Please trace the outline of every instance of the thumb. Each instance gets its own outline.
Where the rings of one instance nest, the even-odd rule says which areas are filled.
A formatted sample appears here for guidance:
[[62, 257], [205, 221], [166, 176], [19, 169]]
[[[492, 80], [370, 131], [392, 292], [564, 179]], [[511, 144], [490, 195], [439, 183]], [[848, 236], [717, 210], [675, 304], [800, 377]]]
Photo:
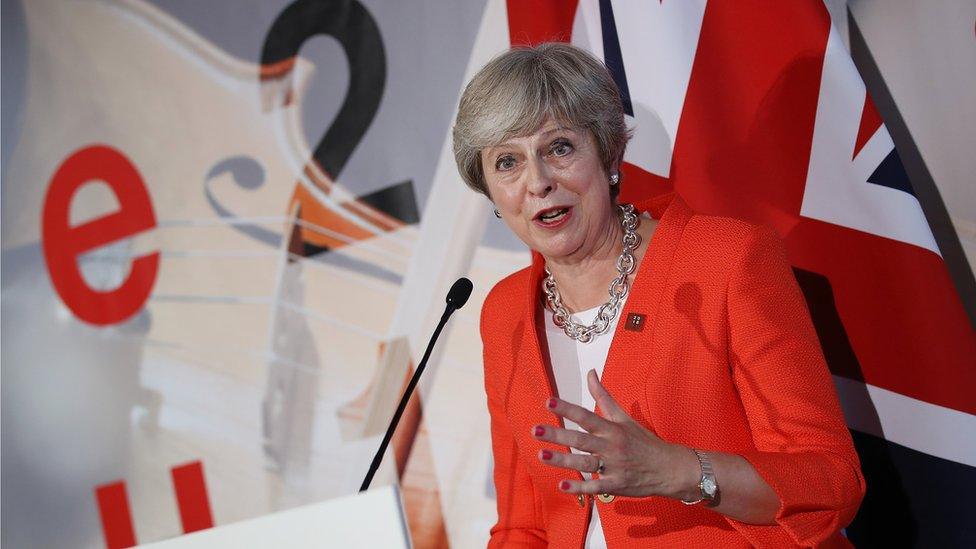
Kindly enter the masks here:
[[604, 413], [608, 419], [617, 422], [627, 421], [631, 419], [629, 415], [621, 408], [601, 383], [594, 369], [591, 369], [587, 375], [587, 380], [588, 388], [596, 403]]

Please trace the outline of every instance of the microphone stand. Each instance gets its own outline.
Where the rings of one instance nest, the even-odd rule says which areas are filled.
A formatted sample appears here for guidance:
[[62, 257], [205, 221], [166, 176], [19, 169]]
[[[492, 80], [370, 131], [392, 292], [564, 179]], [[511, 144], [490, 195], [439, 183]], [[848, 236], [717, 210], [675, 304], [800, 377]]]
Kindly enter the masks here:
[[422, 359], [402, 396], [392, 420], [385, 434], [380, 446], [373, 459], [359, 492], [367, 490], [380, 464], [398, 423], [417, 384], [425, 368], [437, 338], [451, 315], [459, 307], [453, 303], [449, 302], [429, 342]]

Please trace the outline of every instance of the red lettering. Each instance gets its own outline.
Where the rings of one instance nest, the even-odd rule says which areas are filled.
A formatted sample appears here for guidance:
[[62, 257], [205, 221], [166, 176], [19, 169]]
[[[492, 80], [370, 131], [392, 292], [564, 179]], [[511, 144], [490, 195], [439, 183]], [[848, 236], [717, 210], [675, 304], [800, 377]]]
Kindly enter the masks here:
[[198, 460], [171, 468], [171, 474], [176, 496], [179, 512], [184, 534], [213, 527], [213, 520], [203, 472], [202, 462]]
[[[64, 303], [79, 319], [95, 325], [108, 325], [123, 322], [141, 309], [151, 292], [158, 269], [159, 252], [135, 258], [129, 274], [120, 287], [110, 291], [94, 290], [85, 282], [77, 261], [78, 256], [93, 249], [126, 238], [155, 227], [156, 221], [148, 191], [138, 171], [121, 152], [103, 145], [94, 145], [76, 151], [63, 162], [52, 178], [45, 199], [42, 217], [42, 246], [52, 284]], [[80, 188], [95, 180], [103, 181], [112, 189], [119, 203], [119, 210], [71, 228], [69, 217], [71, 200]]]
[[136, 546], [136, 540], [126, 488], [125, 482], [121, 481], [116, 482], [96, 487], [95, 491], [101, 523], [107, 549], [121, 549]]

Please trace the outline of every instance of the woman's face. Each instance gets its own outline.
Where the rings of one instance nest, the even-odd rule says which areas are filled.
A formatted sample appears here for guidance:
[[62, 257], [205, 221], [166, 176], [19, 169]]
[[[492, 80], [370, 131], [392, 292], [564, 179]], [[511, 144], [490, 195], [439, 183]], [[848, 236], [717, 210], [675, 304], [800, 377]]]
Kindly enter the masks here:
[[605, 239], [615, 220], [613, 206], [608, 188], [609, 178], [600, 160], [595, 140], [590, 131], [566, 127], [548, 118], [534, 134], [511, 139], [497, 146], [481, 150], [481, 160], [489, 193], [506, 224], [528, 247], [539, 252], [548, 260], [584, 258]]

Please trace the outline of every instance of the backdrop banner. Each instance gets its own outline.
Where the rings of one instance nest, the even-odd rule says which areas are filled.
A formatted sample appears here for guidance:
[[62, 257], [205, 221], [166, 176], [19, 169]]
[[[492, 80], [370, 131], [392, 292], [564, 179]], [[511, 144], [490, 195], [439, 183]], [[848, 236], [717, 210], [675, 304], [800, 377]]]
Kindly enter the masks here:
[[491, 203], [463, 186], [454, 163], [449, 132], [463, 84], [489, 59], [510, 46], [567, 40], [606, 61], [620, 89], [634, 137], [626, 151], [623, 202], [677, 190], [695, 210], [766, 223], [781, 234], [813, 317], [868, 479], [868, 495], [847, 535], [859, 546], [951, 546], [976, 538], [959, 495], [976, 488], [976, 340], [888, 132], [822, 2], [538, 0], [391, 1], [371, 0], [257, 0], [185, 2], [166, 0], [2, 0], [3, 97], [2, 138], [2, 542], [13, 547], [123, 547], [160, 540], [355, 493], [444, 305], [444, 294], [458, 275], [473, 279], [471, 302], [453, 316], [372, 485], [399, 484], [415, 547], [483, 547], [496, 515], [478, 325], [481, 304], [494, 282], [529, 263], [529, 252], [491, 214]]

